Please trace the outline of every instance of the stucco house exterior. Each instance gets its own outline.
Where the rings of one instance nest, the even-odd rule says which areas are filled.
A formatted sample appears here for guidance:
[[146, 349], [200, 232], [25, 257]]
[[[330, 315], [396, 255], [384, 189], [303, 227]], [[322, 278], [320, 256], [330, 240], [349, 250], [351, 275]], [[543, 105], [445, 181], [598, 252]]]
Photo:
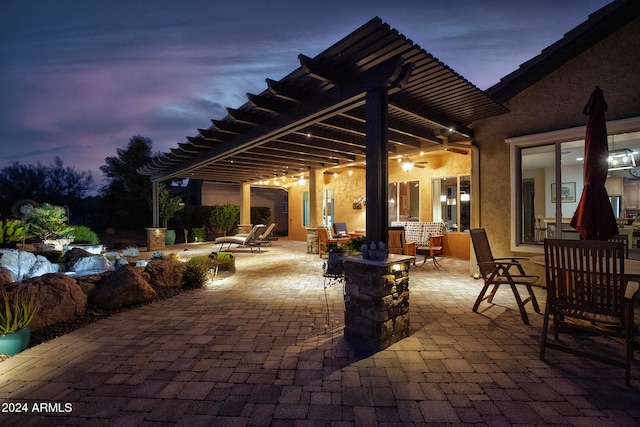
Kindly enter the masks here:
[[[640, 87], [640, 4], [636, 2], [614, 2], [591, 15], [587, 21], [566, 33], [565, 37], [484, 92], [509, 109], [509, 113], [478, 121], [470, 125], [475, 131], [475, 142], [480, 152], [478, 178], [480, 197], [480, 225], [486, 229], [493, 246], [501, 253], [524, 252], [541, 252], [541, 246], [528, 237], [535, 229], [530, 222], [539, 218], [548, 235], [552, 227], [564, 238], [572, 238], [571, 232], [561, 233], [574, 213], [582, 188], [582, 163], [579, 159], [583, 153], [586, 117], [581, 113], [596, 85], [602, 88], [609, 109], [605, 115], [611, 150], [629, 149], [635, 152], [636, 161], [640, 159]], [[640, 213], [638, 201], [640, 189], [637, 169], [610, 170], [607, 185], [610, 196], [621, 196], [621, 209], [617, 214], [621, 226]], [[559, 203], [552, 203], [551, 184], [556, 182], [576, 183], [575, 198]], [[528, 160], [543, 153], [547, 155], [545, 163], [533, 166]], [[533, 190], [536, 200], [526, 200]]]
[[[579, 152], [583, 147], [585, 118], [581, 112], [595, 86], [602, 87], [609, 107], [606, 117], [612, 150], [640, 150], [640, 1], [615, 1], [591, 15], [589, 19], [486, 91], [482, 91], [383, 23], [375, 19], [313, 59], [301, 56], [301, 67], [279, 82], [267, 81], [270, 89], [259, 95], [249, 95], [249, 102], [239, 109], [228, 109], [230, 115], [207, 129], [199, 129], [199, 135], [139, 170], [155, 183], [175, 177], [202, 179], [202, 204], [235, 200], [241, 207], [241, 223], [247, 223], [247, 210], [266, 188], [277, 201], [272, 204], [289, 239], [305, 241], [309, 230], [319, 225], [346, 222], [350, 231], [372, 229], [373, 220], [386, 223], [375, 235], [383, 235], [391, 221], [443, 221], [446, 225], [444, 255], [473, 260], [468, 229], [484, 226], [496, 253], [541, 253], [541, 237], [552, 232], [567, 238], [574, 238], [564, 226], [573, 213], [582, 188]], [[609, 194], [620, 196], [620, 224], [640, 211], [640, 179], [625, 169], [612, 171]], [[289, 159], [287, 166], [273, 166], [273, 173], [256, 172], [274, 155]], [[555, 204], [555, 183], [568, 183], [569, 197]], [[382, 93], [381, 112], [372, 116], [367, 107], [375, 93]], [[380, 145], [388, 157], [372, 165], [370, 146]], [[348, 47], [356, 45], [369, 56], [348, 56]], [[330, 72], [338, 66], [353, 78], [344, 80]], [[382, 142], [369, 139], [371, 134], [382, 129]], [[382, 78], [387, 66], [393, 68], [388, 77]], [[340, 62], [334, 52], [341, 51]]]

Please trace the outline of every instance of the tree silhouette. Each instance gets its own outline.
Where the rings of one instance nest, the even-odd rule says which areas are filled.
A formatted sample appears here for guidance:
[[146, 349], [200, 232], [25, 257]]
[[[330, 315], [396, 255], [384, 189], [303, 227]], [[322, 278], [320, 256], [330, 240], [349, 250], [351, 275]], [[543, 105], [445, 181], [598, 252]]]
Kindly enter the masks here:
[[0, 170], [0, 204], [2, 208], [1, 215], [10, 216], [9, 208], [16, 202], [23, 199], [31, 199], [41, 203], [48, 203], [61, 206], [66, 205], [73, 208], [79, 204], [79, 202], [93, 186], [93, 178], [90, 172], [81, 172], [72, 167], [65, 167], [62, 160], [56, 156], [52, 165], [47, 166], [40, 163], [34, 164], [22, 164], [18, 162], [14, 162]]
[[150, 179], [146, 176], [138, 174], [137, 169], [144, 165], [152, 159], [152, 139], [140, 136], [133, 136], [125, 149], [117, 148], [117, 156], [112, 156], [105, 158], [105, 165], [100, 167], [107, 181], [101, 192], [103, 199], [103, 209], [109, 215], [113, 225], [126, 228], [134, 228], [150, 226], [152, 222], [152, 187]]

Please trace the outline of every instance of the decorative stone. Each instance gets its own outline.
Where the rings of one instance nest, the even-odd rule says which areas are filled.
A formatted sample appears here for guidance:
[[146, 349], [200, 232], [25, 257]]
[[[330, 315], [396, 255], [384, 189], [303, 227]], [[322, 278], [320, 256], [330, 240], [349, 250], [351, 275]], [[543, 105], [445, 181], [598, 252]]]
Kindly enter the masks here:
[[100, 307], [109, 310], [111, 310], [130, 305], [150, 301], [156, 296], [156, 292], [144, 277], [141, 270], [132, 265], [126, 264], [105, 276], [98, 283], [95, 291], [91, 297], [91, 301]]
[[22, 291], [31, 293], [35, 293], [40, 304], [40, 310], [34, 318], [30, 326], [33, 331], [39, 330], [51, 325], [61, 322], [67, 321], [77, 317], [83, 316], [86, 312], [88, 298], [77, 283], [75, 279], [62, 273], [50, 273], [44, 275], [28, 279], [14, 285], [8, 285], [18, 287]]
[[169, 260], [153, 260], [148, 263], [143, 271], [148, 275], [148, 280], [151, 285], [162, 288], [173, 287], [182, 287], [183, 279], [183, 266], [181, 262]]
[[92, 255], [85, 257], [81, 258], [76, 261], [71, 270], [74, 271], [79, 275], [90, 273], [96, 273], [104, 271], [112, 270], [115, 268], [106, 257], [102, 255]]
[[318, 238], [317, 229], [315, 228], [307, 228], [307, 254], [317, 254], [319, 253]]
[[77, 261], [82, 258], [91, 256], [91, 253], [81, 248], [72, 248], [66, 251], [62, 260], [64, 264], [67, 271], [73, 270], [73, 268]]
[[406, 256], [391, 254], [383, 261], [366, 260], [360, 257], [344, 257], [345, 279], [345, 335], [349, 340], [357, 341], [359, 345], [378, 351], [386, 348], [404, 338], [409, 336], [410, 332], [409, 317], [409, 264], [415, 258]]
[[146, 228], [147, 232], [147, 250], [150, 252], [163, 251], [165, 248], [165, 238], [166, 228]]
[[63, 254], [65, 254], [69, 251], [76, 248], [78, 249], [82, 249], [90, 253], [90, 254], [97, 255], [101, 254], [104, 250], [104, 245], [100, 244], [92, 245], [87, 244], [85, 245], [75, 244], [77, 245], [69, 245], [64, 247], [63, 250]]
[[59, 266], [50, 262], [43, 256], [39, 255], [37, 256], [32, 253], [15, 249], [0, 249], [1, 256], [0, 259], [0, 264], [10, 270], [15, 280], [21, 280], [25, 278], [40, 276], [44, 274], [56, 272], [59, 270]]
[[0, 267], [0, 286], [7, 284], [12, 283], [16, 280], [14, 280], [12, 272], [8, 268], [1, 266]]

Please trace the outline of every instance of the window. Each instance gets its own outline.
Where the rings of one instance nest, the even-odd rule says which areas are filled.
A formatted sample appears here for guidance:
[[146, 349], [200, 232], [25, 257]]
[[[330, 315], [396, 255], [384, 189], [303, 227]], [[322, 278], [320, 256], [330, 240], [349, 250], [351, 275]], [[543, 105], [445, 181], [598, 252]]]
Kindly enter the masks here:
[[333, 189], [325, 189], [323, 192], [323, 213], [324, 225], [330, 228], [335, 220], [335, 198]]
[[[511, 144], [512, 161], [512, 198], [513, 202], [512, 221], [512, 248], [515, 252], [519, 246], [526, 250], [533, 250], [533, 246], [540, 248], [546, 238], [579, 239], [578, 233], [569, 224], [577, 208], [584, 185], [584, 127], [575, 128], [535, 135], [525, 136], [506, 140]], [[630, 169], [617, 169], [612, 167], [609, 171], [606, 185], [609, 190], [611, 203], [620, 225], [624, 225], [627, 215], [633, 216], [637, 213], [629, 204], [625, 205], [625, 189], [629, 200], [632, 192], [630, 185], [634, 179]], [[609, 134], [609, 153], [624, 151], [635, 156], [636, 164], [640, 159], [640, 132], [632, 130], [640, 128], [640, 119], [636, 118], [607, 123]]]
[[471, 181], [469, 175], [463, 175], [438, 178], [432, 180], [433, 221], [444, 221], [447, 231], [469, 231], [471, 223], [470, 211], [471, 197]]
[[302, 213], [302, 226], [304, 227], [308, 227], [309, 225], [309, 192], [307, 191], [303, 192]]
[[388, 196], [389, 194], [388, 208], [389, 222], [396, 221], [420, 221], [420, 190], [419, 181], [409, 181], [407, 182], [394, 182], [388, 184]]

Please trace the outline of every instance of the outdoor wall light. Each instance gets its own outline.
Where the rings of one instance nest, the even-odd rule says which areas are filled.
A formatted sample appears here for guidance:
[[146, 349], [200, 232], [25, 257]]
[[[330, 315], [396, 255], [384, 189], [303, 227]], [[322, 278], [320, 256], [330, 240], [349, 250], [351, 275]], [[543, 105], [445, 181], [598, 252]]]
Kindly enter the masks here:
[[470, 194], [464, 193], [466, 192], [461, 192], [460, 199], [462, 202], [466, 202], [470, 201]]

